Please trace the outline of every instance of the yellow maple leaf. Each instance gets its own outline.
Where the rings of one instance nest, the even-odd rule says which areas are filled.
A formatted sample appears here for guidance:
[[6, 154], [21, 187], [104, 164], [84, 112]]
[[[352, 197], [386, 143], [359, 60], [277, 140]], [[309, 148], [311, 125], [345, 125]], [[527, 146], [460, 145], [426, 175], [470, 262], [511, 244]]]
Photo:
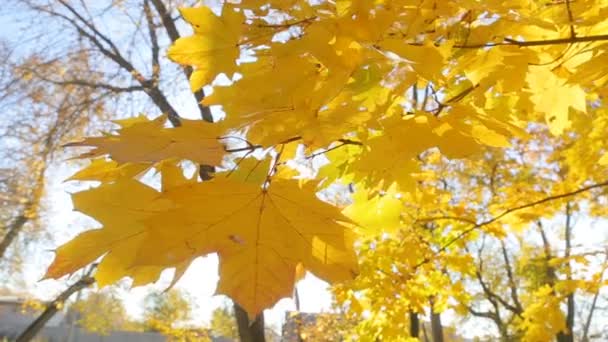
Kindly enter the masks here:
[[403, 44], [402, 40], [394, 39], [387, 39], [382, 42], [382, 47], [397, 54], [411, 63], [413, 70], [426, 80], [437, 80], [443, 78], [442, 71], [445, 61], [445, 57], [442, 50], [430, 44], [423, 46], [414, 46]]
[[[310, 183], [300, 188], [297, 181], [274, 180], [267, 190], [261, 189], [258, 185], [218, 178], [208, 182], [200, 183], [188, 188], [177, 188], [169, 192], [168, 196], [181, 205], [181, 209], [172, 214], [149, 220], [150, 234], [144, 250], [140, 250], [138, 263], [168, 264], [211, 251], [218, 251], [220, 258], [220, 281], [217, 292], [227, 294], [253, 315], [272, 305], [281, 298], [290, 295], [293, 289], [296, 265], [300, 261], [305, 268], [321, 278], [331, 282], [348, 279], [356, 273], [357, 267], [352, 245], [354, 235], [342, 224], [350, 221], [338, 209], [317, 199], [314, 184]], [[162, 230], [168, 223], [167, 219], [177, 224], [169, 235]], [[213, 214], [196, 216], [203, 210]]]
[[[103, 229], [96, 229], [83, 232], [75, 238], [57, 249], [55, 259], [49, 268], [45, 277], [56, 278], [75, 271], [94, 261], [108, 251], [113, 251], [103, 259], [106, 265], [113, 255], [117, 254], [128, 253], [129, 246], [123, 246], [124, 242], [128, 241], [132, 244], [141, 240], [141, 235], [146, 231], [140, 220], [168, 210], [172, 205], [168, 200], [158, 200], [158, 192], [152, 188], [132, 179], [122, 179], [114, 183], [106, 184], [99, 187], [76, 193], [72, 196], [75, 209], [94, 218], [103, 225]], [[100, 275], [99, 270], [96, 276], [99, 280]], [[103, 271], [100, 278], [104, 278]], [[128, 263], [129, 259], [122, 262]], [[103, 262], [99, 267], [104, 267]]]
[[181, 8], [180, 12], [186, 21], [191, 24], [195, 32], [193, 36], [179, 38], [168, 50], [168, 57], [178, 63], [195, 67], [195, 70], [191, 76], [191, 87], [193, 91], [200, 89], [203, 85], [208, 84], [220, 73], [233, 74], [236, 69], [236, 61], [240, 53], [238, 44], [240, 37], [244, 20], [243, 12], [236, 12], [229, 6], [225, 4], [221, 16], [215, 15], [209, 7]]
[[403, 209], [403, 205], [394, 186], [386, 192], [380, 195], [370, 196], [369, 192], [364, 190], [358, 192], [353, 195], [353, 203], [344, 210], [344, 214], [351, 218], [361, 226], [369, 229], [369, 233], [376, 235], [383, 232], [394, 232], [399, 226], [401, 222], [401, 213]]
[[544, 114], [552, 134], [559, 135], [570, 126], [569, 111], [570, 107], [581, 112], [586, 112], [586, 94], [580, 85], [568, 84], [565, 80], [558, 77], [552, 72], [546, 68], [538, 68], [533, 72], [529, 72], [527, 78], [530, 89], [533, 93], [530, 98], [535, 106], [535, 110]]
[[66, 180], [92, 181], [111, 182], [120, 178], [127, 178], [136, 177], [144, 173], [150, 166], [149, 164], [141, 163], [137, 164], [127, 163], [120, 165], [116, 162], [111, 160], [107, 160], [102, 158], [103, 159], [96, 159], [92, 160], [91, 164], [77, 172]]
[[608, 165], [608, 152], [607, 152], [602, 155], [602, 157], [598, 160], [599, 164], [603, 166]]
[[234, 181], [248, 182], [253, 184], [262, 185], [269, 177], [270, 168], [272, 159], [267, 157], [261, 160], [254, 158], [244, 158], [237, 161], [235, 166], [226, 172], [217, 175], [222, 175], [231, 180]]
[[96, 148], [79, 156], [91, 158], [108, 154], [112, 159], [120, 164], [125, 163], [155, 163], [166, 159], [177, 158], [190, 160], [197, 163], [211, 165], [219, 165], [224, 155], [224, 148], [217, 138], [222, 134], [220, 126], [202, 121], [182, 119], [182, 126], [174, 128], [163, 128], [166, 116], [162, 116], [154, 120], [150, 120], [133, 122], [129, 121], [119, 130], [117, 135], [111, 134], [100, 137], [90, 137], [78, 142], [69, 143], [65, 146], [91, 146]]
[[[350, 79], [350, 69], [341, 69], [336, 72], [326, 73], [327, 68], [314, 56], [291, 54], [276, 48], [273, 58], [262, 58], [259, 63], [243, 65], [239, 71], [243, 74], [243, 78], [229, 86], [216, 87], [213, 93], [204, 99], [203, 105], [221, 105], [226, 113], [225, 125], [239, 129], [248, 129], [248, 139], [254, 143], [266, 146], [272, 146], [286, 141], [299, 135], [306, 144], [312, 147], [322, 147], [342, 137], [346, 133], [352, 131], [369, 119], [369, 114], [363, 113], [359, 115], [356, 107], [341, 108], [335, 105], [328, 105], [331, 100], [336, 99]], [[328, 63], [335, 63], [331, 58], [326, 57]], [[256, 93], [246, 90], [256, 88]], [[293, 74], [292, 70], [298, 70], [298, 74]], [[352, 93], [346, 99], [352, 99]]]
[[134, 277], [136, 285], [156, 279], [162, 269], [172, 267], [182, 268], [194, 258], [214, 252], [219, 252], [221, 277], [218, 292], [227, 294], [239, 303], [253, 316], [292, 292], [298, 263], [322, 279], [333, 282], [352, 278], [357, 272], [357, 263], [353, 249], [354, 233], [349, 229], [350, 221], [336, 208], [319, 200], [315, 195], [316, 185], [311, 182], [301, 188], [297, 181], [277, 179], [266, 189], [252, 183], [221, 177], [202, 183], [184, 178], [177, 166], [168, 163], [161, 170], [163, 177], [163, 188], [161, 192], [133, 179], [126, 179], [74, 194], [75, 208], [103, 224], [102, 228], [85, 232], [58, 249], [56, 257], [46, 276], [55, 278], [74, 271], [95, 260], [105, 253], [95, 276], [100, 285], [112, 283], [125, 276]]
[[483, 125], [473, 125], [471, 132], [472, 136], [477, 140], [489, 146], [498, 147], [509, 147], [510, 143], [508, 139], [504, 136], [490, 129]]
[[420, 171], [419, 162], [415, 157], [433, 147], [438, 147], [444, 155], [453, 158], [467, 157], [478, 152], [480, 145], [470, 136], [464, 133], [471, 129], [456, 117], [448, 116], [439, 120], [433, 116], [422, 114], [403, 118], [394, 116], [382, 121], [383, 127], [382, 133], [367, 140], [363, 144], [366, 148], [354, 161], [350, 162], [357, 179], [364, 179], [370, 184], [375, 185], [384, 182], [384, 189], [394, 183], [399, 184], [399, 190], [406, 192], [411, 191], [416, 187], [416, 180], [411, 176]]

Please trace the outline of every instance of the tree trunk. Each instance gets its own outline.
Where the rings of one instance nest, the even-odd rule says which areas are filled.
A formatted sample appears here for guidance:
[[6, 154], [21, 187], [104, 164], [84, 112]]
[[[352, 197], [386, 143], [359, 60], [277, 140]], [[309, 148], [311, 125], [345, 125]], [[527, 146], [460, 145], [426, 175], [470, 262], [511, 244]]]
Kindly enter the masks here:
[[239, 305], [235, 302], [233, 302], [234, 306], [234, 311], [237, 322], [240, 340], [242, 342], [265, 342], [264, 327], [264, 320], [263, 313], [258, 315], [253, 322], [250, 322], [247, 312]]
[[93, 284], [94, 280], [95, 279], [87, 275], [69, 287], [58, 296], [53, 302], [49, 303], [41, 315], [26, 328], [14, 342], [28, 342], [32, 340], [52, 317], [58, 312], [60, 308], [71, 295]]
[[433, 311], [431, 311], [431, 327], [432, 341], [435, 342], [443, 342], [444, 340], [443, 331], [443, 327], [442, 327], [440, 314]]
[[[566, 332], [559, 332], [557, 336], [558, 342], [574, 342], [573, 334], [575, 310], [575, 302], [574, 293], [570, 293], [567, 297], [566, 302], [567, 309], [566, 314]], [[572, 211], [570, 201], [566, 205], [565, 240], [565, 247], [564, 256], [567, 262], [566, 273], [566, 277], [569, 281], [572, 279], [570, 263], [569, 259], [571, 252], [572, 226]]]
[[28, 218], [23, 214], [15, 218], [9, 225], [6, 233], [3, 238], [0, 242], [0, 259], [4, 257], [4, 255], [9, 247], [13, 242], [20, 232], [27, 221], [28, 223]]
[[412, 311], [411, 310], [409, 314], [410, 324], [410, 336], [416, 338], [418, 338], [420, 333], [420, 321], [417, 313]]
[[423, 323], [422, 328], [422, 329], [424, 340], [422, 341], [426, 342], [430, 342], [429, 339], [427, 332], [426, 326]]
[[574, 298], [574, 294], [570, 294], [567, 298], [566, 328], [569, 330], [566, 332], [559, 332], [557, 336], [557, 342], [574, 342], [573, 330], [574, 324], [575, 305]]
[[48, 143], [46, 148], [42, 154], [42, 158], [43, 164], [39, 168], [31, 172], [37, 172], [36, 178], [36, 182], [27, 202], [17, 217], [15, 217], [11, 223], [6, 228], [6, 232], [1, 241], [0, 242], [0, 259], [4, 258], [8, 249], [12, 244], [21, 232], [26, 224], [30, 221], [33, 212], [36, 212], [43, 193], [45, 182], [45, 175], [47, 159], [51, 149]]
[[[77, 313], [73, 310], [69, 310], [66, 317], [69, 324], [69, 328], [67, 336], [65, 342], [74, 342], [74, 331], [76, 327], [77, 323]], [[95, 263], [87, 270], [83, 269], [81, 280], [91, 275], [93, 271], [96, 267]], [[83, 293], [84, 287], [76, 291], [76, 295], [75, 302], [79, 302], [81, 298]]]

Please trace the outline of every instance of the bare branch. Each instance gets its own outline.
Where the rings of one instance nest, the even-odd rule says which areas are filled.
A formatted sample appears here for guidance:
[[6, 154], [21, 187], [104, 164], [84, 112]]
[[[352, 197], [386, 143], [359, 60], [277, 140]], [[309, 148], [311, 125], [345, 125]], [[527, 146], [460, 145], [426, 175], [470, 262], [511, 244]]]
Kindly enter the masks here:
[[570, 37], [572, 38], [576, 38], [576, 32], [574, 27], [574, 23], [573, 12], [572, 12], [570, 0], [565, 0], [566, 7], [569, 20], [570, 24]]
[[156, 82], [158, 82], [159, 75], [160, 71], [159, 52], [160, 50], [158, 42], [158, 38], [156, 34], [156, 29], [154, 23], [152, 12], [148, 0], [144, 0], [144, 9], [145, 17], [147, 22], [150, 40], [151, 46], [152, 72], [152, 79]]
[[514, 304], [514, 310], [511, 311], [515, 312], [517, 315], [521, 315], [523, 312], [523, 307], [519, 299], [517, 290], [517, 286], [515, 280], [513, 271], [504, 241], [500, 240], [501, 247], [503, 259], [505, 263], [505, 267], [507, 274], [511, 298]]
[[61, 13], [43, 8], [35, 8], [38, 10], [46, 13], [52, 16], [60, 18], [64, 20], [76, 29], [79, 34], [84, 37], [91, 43], [105, 56], [114, 62], [125, 71], [131, 74], [136, 81], [140, 83], [144, 91], [158, 108], [162, 112], [167, 114], [169, 119], [174, 126], [179, 126], [181, 123], [179, 115], [175, 109], [171, 106], [166, 97], [160, 90], [154, 80], [146, 79], [120, 52], [114, 43], [108, 38], [94, 25], [83, 17], [72, 7], [64, 1], [60, 0], [60, 4], [74, 14], [76, 18], [71, 18]]
[[65, 301], [67, 301], [71, 295], [93, 284], [95, 280], [90, 274], [95, 267], [91, 267], [89, 272], [80, 279], [65, 290], [53, 301], [47, 305], [47, 306], [40, 316], [29, 325], [20, 335], [15, 341], [18, 342], [28, 342], [34, 339], [38, 333], [45, 325], [59, 310]]
[[[569, 44], [587, 42], [591, 42], [608, 41], [608, 34], [604, 35], [594, 35], [590, 36], [561, 38], [555, 39], [531, 41], [520, 41], [509, 38], [504, 38], [503, 42], [465, 45], [454, 45], [454, 48], [471, 49], [475, 49], [499, 46], [507, 46], [530, 47], [538, 46], [557, 45]], [[409, 45], [422, 45], [417, 43], [412, 43]]]
[[[604, 181], [604, 182], [593, 184], [573, 191], [552, 196], [549, 196], [539, 200], [523, 204], [522, 205], [507, 209], [500, 214], [488, 220], [473, 224], [468, 228], [462, 231], [443, 245], [436, 253], [440, 253], [446, 250], [452, 245], [475, 230], [498, 221], [504, 217], [515, 212], [549, 202], [562, 199], [568, 198], [591, 190], [608, 186], [608, 181]], [[423, 218], [416, 220], [419, 221], [452, 220], [457, 220], [466, 222], [471, 220], [464, 218], [451, 217], [445, 216], [436, 217]], [[416, 268], [430, 261], [430, 259], [426, 258], [416, 265]]]

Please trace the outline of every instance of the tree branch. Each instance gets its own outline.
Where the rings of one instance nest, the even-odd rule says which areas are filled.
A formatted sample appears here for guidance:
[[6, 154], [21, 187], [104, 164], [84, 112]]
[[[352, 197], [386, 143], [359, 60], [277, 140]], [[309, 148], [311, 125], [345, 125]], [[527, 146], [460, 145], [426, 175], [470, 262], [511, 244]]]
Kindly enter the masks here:
[[[161, 21], [169, 37], [173, 43], [181, 37], [176, 26], [175, 21], [171, 16], [169, 11], [162, 1], [163, 0], [150, 0], [161, 18]], [[205, 96], [204, 90], [201, 88], [193, 94], [197, 102], [201, 117], [208, 122], [213, 122], [213, 116], [209, 108], [201, 104]], [[185, 65], [182, 69], [187, 79], [189, 80], [193, 71], [191, 67]]]
[[[602, 182], [583, 187], [573, 191], [552, 196], [549, 196], [539, 200], [523, 204], [522, 205], [507, 209], [500, 214], [488, 220], [473, 224], [468, 228], [464, 230], [444, 244], [436, 253], [440, 253], [446, 250], [453, 244], [461, 239], [475, 230], [498, 221], [502, 218], [508, 215], [521, 210], [529, 208], [552, 201], [571, 197], [591, 190], [608, 186], [608, 181]], [[417, 221], [426, 222], [424, 221], [447, 220], [457, 220], [465, 222], [471, 222], [470, 219], [446, 216], [440, 216], [436, 217], [433, 217], [417, 219]], [[430, 261], [427, 257], [415, 266], [416, 268]]]
[[45, 77], [36, 72], [32, 69], [26, 69], [36, 74], [36, 77], [42, 80], [56, 85], [65, 86], [73, 85], [86, 87], [96, 89], [102, 89], [109, 90], [116, 93], [125, 92], [143, 91], [145, 87], [139, 86], [126, 86], [126, 87], [91, 81], [80, 79], [60, 80], [56, 80]]
[[345, 139], [344, 139], [337, 140], [341, 143], [340, 144], [327, 148], [327, 149], [315, 152], [305, 157], [305, 159], [313, 159], [318, 156], [345, 146], [350, 145], [363, 146], [362, 142]]
[[151, 54], [152, 74], [152, 78], [154, 82], [158, 82], [160, 71], [159, 52], [160, 50], [158, 42], [158, 38], [156, 34], [156, 30], [153, 19], [152, 12], [149, 5], [149, 0], [144, 0], [144, 12], [148, 28], [151, 46]]
[[512, 311], [518, 315], [521, 315], [523, 312], [523, 307], [520, 302], [518, 296], [517, 288], [515, 280], [514, 275], [510, 261], [504, 241], [500, 240], [503, 259], [505, 263], [505, 266], [507, 274], [511, 298], [514, 304], [514, 307]]
[[162, 1], [163, 0], [151, 0], [152, 4], [155, 8], [159, 15], [162, 23], [171, 41], [174, 42], [181, 37], [176, 27], [174, 19], [171, 17], [170, 13]]
[[[608, 34], [603, 35], [597, 35], [578, 37], [573, 37], [553, 39], [532, 41], [520, 41], [509, 38], [504, 38], [502, 42], [465, 45], [454, 45], [453, 48], [470, 49], [475, 49], [499, 46], [509, 46], [528, 47], [552, 45], [558, 45], [588, 42], [608, 41]], [[409, 45], [423, 45], [418, 43], [412, 43]]]
[[[76, 29], [79, 34], [84, 37], [91, 43], [105, 56], [114, 62], [124, 70], [131, 74], [134, 79], [141, 84], [145, 93], [147, 94], [160, 111], [167, 114], [169, 119], [174, 126], [179, 126], [181, 123], [178, 113], [171, 105], [153, 80], [146, 79], [120, 52], [114, 43], [101, 32], [90, 22], [83, 17], [72, 7], [63, 0], [58, 2], [76, 17], [71, 18], [63, 14], [50, 10], [37, 7], [36, 9], [62, 19], [67, 22]], [[104, 46], [104, 42], [108, 47]]]
[[67, 299], [73, 294], [93, 284], [95, 280], [90, 274], [95, 267], [91, 267], [90, 271], [78, 281], [70, 286], [59, 295], [55, 300], [48, 304], [42, 314], [27, 327], [14, 342], [28, 342], [35, 338], [36, 336], [45, 325], [60, 309]]
[[574, 22], [573, 13], [571, 7], [570, 0], [565, 0], [566, 7], [569, 21], [570, 23], [570, 36], [571, 38], [575, 38], [576, 36], [576, 32], [574, 26]]
[[470, 311], [468, 312], [475, 316], [487, 318], [493, 320], [495, 320], [496, 317], [494, 313], [489, 311], [478, 311], [469, 306], [467, 306], [467, 310]]
[[[582, 342], [589, 342], [589, 332], [594, 312], [597, 307], [597, 303], [600, 293], [601, 286], [598, 286], [598, 289], [595, 291], [591, 305], [591, 306], [586, 319], [584, 323], [582, 335]], [[601, 273], [598, 282], [603, 282], [604, 274], [608, 268], [608, 253], [607, 251], [604, 261]]]
[[[45, 152], [43, 152], [42, 165], [34, 172], [38, 172], [35, 183], [34, 188], [32, 189], [27, 202], [21, 210], [20, 214], [8, 225], [6, 234], [2, 238], [0, 242], [0, 260], [4, 257], [6, 252], [18, 236], [27, 222], [30, 220], [33, 214], [37, 209], [42, 195], [45, 181], [45, 173], [47, 165], [47, 159], [50, 154], [50, 146], [47, 141]], [[50, 133], [48, 138], [52, 137]]]

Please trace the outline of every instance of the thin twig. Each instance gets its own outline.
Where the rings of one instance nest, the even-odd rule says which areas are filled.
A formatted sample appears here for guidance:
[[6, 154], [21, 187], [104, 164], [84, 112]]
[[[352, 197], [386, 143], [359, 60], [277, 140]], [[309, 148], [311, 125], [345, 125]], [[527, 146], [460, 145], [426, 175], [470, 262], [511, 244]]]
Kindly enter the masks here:
[[[594, 184], [578, 189], [574, 191], [546, 197], [540, 200], [535, 201], [523, 204], [522, 205], [507, 209], [500, 214], [490, 219], [477, 223], [473, 224], [468, 228], [464, 230], [444, 244], [437, 252], [438, 253], [444, 252], [452, 245], [474, 231], [482, 227], [493, 223], [508, 215], [518, 211], [536, 206], [542, 204], [553, 201], [571, 197], [579, 194], [585, 192], [595, 189], [608, 186], [608, 181]], [[427, 221], [447, 219], [453, 220], [457, 220], [465, 222], [473, 222], [469, 219], [452, 217], [446, 216], [447, 217], [424, 218], [417, 221]], [[416, 268], [430, 261], [428, 258], [426, 258], [419, 263], [414, 267]]]
[[565, 0], [565, 2], [567, 10], [568, 17], [570, 24], [570, 37], [572, 38], [576, 38], [576, 32], [574, 26], [574, 22], [573, 13], [571, 7], [570, 0]]
[[[491, 43], [487, 43], [467, 45], [454, 45], [453, 48], [470, 49], [475, 49], [499, 46], [509, 46], [528, 47], [552, 45], [571, 44], [576, 43], [589, 42], [608, 41], [608, 33], [603, 35], [597, 35], [577, 37], [570, 37], [544, 40], [530, 41], [521, 41], [509, 38], [504, 38], [503, 42]], [[410, 45], [423, 45], [420, 43], [410, 43]]]

